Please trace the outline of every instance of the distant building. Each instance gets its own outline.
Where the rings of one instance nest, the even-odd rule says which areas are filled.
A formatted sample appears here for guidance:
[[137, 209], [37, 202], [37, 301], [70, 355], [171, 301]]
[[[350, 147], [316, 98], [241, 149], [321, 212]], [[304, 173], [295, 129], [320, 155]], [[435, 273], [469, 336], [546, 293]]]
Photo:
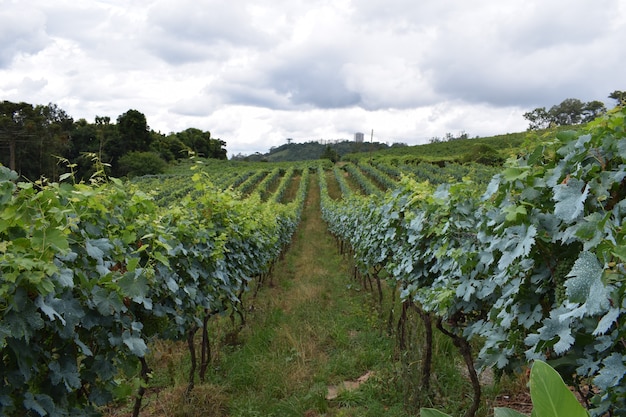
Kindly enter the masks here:
[[355, 142], [359, 143], [363, 143], [364, 141], [364, 133], [358, 132], [356, 134], [355, 132], [354, 138]]

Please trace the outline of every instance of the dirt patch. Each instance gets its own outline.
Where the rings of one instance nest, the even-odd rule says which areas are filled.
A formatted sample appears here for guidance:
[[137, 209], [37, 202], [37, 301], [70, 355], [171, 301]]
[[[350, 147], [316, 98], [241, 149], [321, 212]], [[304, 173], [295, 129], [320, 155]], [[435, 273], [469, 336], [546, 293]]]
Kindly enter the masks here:
[[344, 381], [338, 385], [332, 385], [328, 386], [328, 393], [326, 397], [327, 400], [333, 400], [337, 398], [342, 391], [353, 391], [357, 389], [364, 383], [373, 375], [373, 371], [369, 371], [353, 381]]

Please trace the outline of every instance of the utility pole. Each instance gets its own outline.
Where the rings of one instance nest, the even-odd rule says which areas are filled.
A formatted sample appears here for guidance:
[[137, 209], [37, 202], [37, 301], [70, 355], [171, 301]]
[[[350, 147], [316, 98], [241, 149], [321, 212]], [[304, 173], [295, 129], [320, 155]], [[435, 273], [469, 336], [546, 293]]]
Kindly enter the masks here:
[[371, 131], [370, 146], [369, 154], [370, 164], [372, 161], [372, 157], [373, 139], [373, 134], [374, 132], [373, 127]]

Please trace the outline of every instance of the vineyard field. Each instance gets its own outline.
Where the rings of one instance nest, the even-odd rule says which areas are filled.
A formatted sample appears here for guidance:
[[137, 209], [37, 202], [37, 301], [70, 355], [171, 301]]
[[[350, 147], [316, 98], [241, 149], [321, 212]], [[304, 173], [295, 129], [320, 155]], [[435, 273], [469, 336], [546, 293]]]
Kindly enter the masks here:
[[[364, 352], [362, 363], [351, 370], [353, 380], [368, 373], [379, 361], [388, 361], [383, 373], [399, 387], [395, 393], [376, 394], [375, 408], [393, 410], [394, 416], [412, 415], [421, 407], [444, 407], [454, 393], [440, 391], [441, 361], [433, 357], [445, 343], [454, 348], [468, 391], [456, 394], [468, 417], [484, 411], [487, 387], [480, 375], [521, 378], [535, 359], [553, 366], [592, 416], [626, 416], [626, 109], [618, 108], [575, 131], [559, 131], [548, 137], [512, 138], [501, 148], [512, 155], [505, 162], [473, 163], [462, 157], [432, 162], [399, 151], [351, 155], [340, 162], [257, 163], [191, 160], [163, 175], [141, 177], [126, 181], [100, 176], [87, 183], [75, 183], [68, 173], [56, 184], [18, 182], [16, 173], [0, 166], [0, 415], [65, 416], [100, 415], [117, 402], [132, 404], [128, 415], [139, 416], [153, 377], [152, 348], [161, 341], [171, 341], [185, 348], [185, 397], [213, 379], [230, 386], [216, 370], [247, 349], [245, 343], [228, 346], [209, 331], [214, 322], [230, 326], [229, 334], [252, 333], [254, 323], [286, 314], [271, 294], [275, 292], [286, 300], [290, 297], [283, 274], [323, 277], [318, 270], [343, 280], [341, 297], [357, 292], [361, 304], [355, 311], [367, 319], [355, 321], [347, 336], [372, 341], [376, 362]], [[350, 406], [309, 392], [302, 409], [282, 402], [287, 386], [274, 394], [281, 411], [264, 411], [266, 415], [344, 416]], [[306, 365], [326, 358], [299, 348], [304, 342], [287, 337], [294, 351], [280, 360]], [[307, 267], [292, 273], [300, 262], [288, 256], [295, 239], [301, 253], [327, 239], [321, 255], [308, 255]], [[338, 383], [328, 370], [307, 376], [320, 387]], [[303, 233], [316, 221], [325, 229], [309, 241]], [[246, 415], [241, 400], [233, 400], [229, 415]], [[319, 304], [329, 303], [320, 316], [332, 309], [327, 287]], [[304, 330], [318, 317], [299, 316]], [[327, 334], [329, 347], [347, 335]], [[264, 290], [271, 301], [259, 309]], [[381, 380], [357, 385], [381, 387]]]

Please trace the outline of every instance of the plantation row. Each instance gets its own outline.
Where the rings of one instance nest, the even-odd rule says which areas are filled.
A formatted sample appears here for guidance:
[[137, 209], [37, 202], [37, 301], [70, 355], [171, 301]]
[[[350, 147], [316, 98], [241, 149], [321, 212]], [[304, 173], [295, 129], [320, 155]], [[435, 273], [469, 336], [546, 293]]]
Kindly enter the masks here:
[[[100, 405], [136, 393], [135, 416], [139, 413], [141, 398], [149, 372], [145, 359], [149, 341], [153, 337], [187, 340], [195, 366], [194, 335], [203, 330], [200, 378], [206, 370], [207, 322], [211, 315], [242, 312], [241, 297], [251, 279], [262, 280], [289, 241], [299, 221], [308, 181], [308, 170], [304, 170], [296, 182], [294, 170], [270, 173], [247, 190], [247, 199], [227, 184], [213, 185], [210, 174], [199, 169], [193, 176], [175, 176], [145, 179], [135, 185], [113, 180], [89, 184], [70, 184], [66, 175], [62, 182], [43, 186], [16, 182], [17, 174], [0, 166], [0, 353], [0, 415], [15, 416], [31, 415], [70, 416], [96, 415]], [[283, 204], [286, 189], [298, 188], [295, 197]], [[189, 390], [193, 388], [195, 367], [190, 371]], [[236, 176], [227, 176], [235, 184]]]
[[[590, 124], [587, 131], [559, 133], [553, 141], [539, 146], [525, 157], [512, 161], [485, 186], [468, 181], [437, 185], [405, 177], [394, 191], [383, 194], [380, 190], [390, 186], [388, 178], [399, 177], [392, 168], [383, 169], [385, 175], [375, 182], [374, 166], [347, 166], [348, 177], [360, 184], [366, 196], [354, 192], [343, 173], [337, 167], [333, 173], [343, 193], [343, 200], [329, 197], [324, 170], [319, 170], [323, 216], [332, 232], [344, 245], [348, 245], [359, 273], [370, 281], [375, 280], [381, 298], [384, 287], [397, 291], [406, 308], [416, 308], [427, 328], [435, 326], [454, 341], [464, 357], [474, 389], [472, 406], [467, 415], [473, 415], [478, 407], [481, 389], [474, 364], [480, 369], [492, 367], [502, 372], [518, 371], [534, 359], [545, 359], [558, 370], [567, 382], [575, 386], [593, 415], [626, 415], [626, 231], [623, 227], [626, 211], [626, 109], [616, 110]], [[424, 347], [422, 395], [429, 396], [430, 360], [428, 339]], [[479, 346], [478, 353], [472, 352], [472, 346]]]
[[455, 163], [446, 163], [443, 167], [433, 164], [421, 162], [414, 166], [403, 164], [395, 166], [386, 162], [368, 162], [364, 160], [354, 162], [347, 162], [342, 167], [334, 166], [333, 171], [335, 180], [339, 182], [343, 198], [355, 193], [365, 195], [381, 195], [386, 192], [398, 188], [402, 177], [408, 177], [420, 181], [427, 181], [432, 184], [444, 184], [461, 181], [466, 178], [471, 178], [473, 182], [486, 187], [493, 175], [497, 172], [495, 168], [477, 164], [462, 165]]

